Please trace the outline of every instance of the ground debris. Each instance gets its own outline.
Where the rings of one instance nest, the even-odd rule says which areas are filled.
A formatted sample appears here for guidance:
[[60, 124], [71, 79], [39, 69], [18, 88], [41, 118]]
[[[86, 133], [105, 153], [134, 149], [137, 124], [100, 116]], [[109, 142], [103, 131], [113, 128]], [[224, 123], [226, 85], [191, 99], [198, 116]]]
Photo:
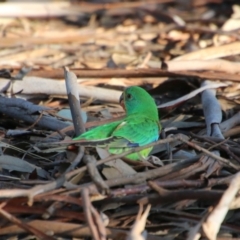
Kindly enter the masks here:
[[[239, 114], [240, 68], [239, 58], [240, 50], [239, 17], [240, 9], [238, 1], [199, 1], [151, 0], [147, 1], [131, 0], [122, 2], [101, 0], [97, 1], [49, 1], [38, 3], [4, 1], [0, 3], [0, 30], [2, 34], [0, 45], [0, 213], [0, 239], [30, 239], [33, 235], [40, 239], [102, 239], [189, 239], [240, 239], [239, 214], [240, 126]], [[123, 88], [135, 85], [145, 88], [155, 98], [163, 130], [158, 141], [151, 144], [154, 162], [133, 162], [123, 158], [130, 152], [114, 155], [85, 145], [69, 144], [75, 133], [79, 134], [90, 128], [123, 119], [125, 110], [118, 104]], [[144, 148], [136, 146], [131, 153]]]

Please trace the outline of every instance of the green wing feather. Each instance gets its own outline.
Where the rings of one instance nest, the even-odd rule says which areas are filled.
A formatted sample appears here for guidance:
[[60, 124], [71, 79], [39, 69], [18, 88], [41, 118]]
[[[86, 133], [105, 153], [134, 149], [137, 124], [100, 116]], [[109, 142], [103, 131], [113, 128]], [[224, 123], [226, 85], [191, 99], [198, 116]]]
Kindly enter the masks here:
[[[82, 139], [89, 140], [87, 145], [90, 146], [107, 147], [109, 152], [113, 154], [118, 154], [129, 150], [135, 147], [142, 146], [157, 140], [159, 135], [160, 128], [158, 122], [140, 115], [140, 116], [128, 116], [123, 120], [103, 125], [90, 130], [72, 140], [80, 140]], [[147, 157], [152, 148], [142, 150], [140, 153], [134, 153], [127, 156], [126, 157], [133, 160], [138, 160]]]
[[[113, 131], [112, 136], [116, 138], [108, 144], [108, 149], [110, 153], [114, 154], [118, 154], [131, 149], [134, 147], [142, 146], [158, 140], [160, 130], [160, 126], [158, 122], [141, 115], [137, 116], [134, 116], [130, 116], [124, 119], [124, 121]], [[152, 147], [143, 150], [138, 153], [134, 153], [127, 156], [126, 157], [132, 160], [138, 160], [144, 158], [146, 158], [152, 149]]]

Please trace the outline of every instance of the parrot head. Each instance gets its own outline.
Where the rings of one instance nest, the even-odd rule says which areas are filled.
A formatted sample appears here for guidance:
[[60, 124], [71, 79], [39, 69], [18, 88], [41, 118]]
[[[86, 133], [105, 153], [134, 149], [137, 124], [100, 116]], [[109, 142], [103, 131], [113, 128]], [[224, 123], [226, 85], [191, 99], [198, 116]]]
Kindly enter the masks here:
[[127, 115], [136, 114], [145, 114], [150, 117], [157, 120], [158, 118], [158, 114], [157, 107], [154, 100], [148, 92], [142, 88], [137, 86], [132, 86], [127, 88], [126, 88], [122, 94], [119, 101], [121, 106], [123, 107], [126, 112]]

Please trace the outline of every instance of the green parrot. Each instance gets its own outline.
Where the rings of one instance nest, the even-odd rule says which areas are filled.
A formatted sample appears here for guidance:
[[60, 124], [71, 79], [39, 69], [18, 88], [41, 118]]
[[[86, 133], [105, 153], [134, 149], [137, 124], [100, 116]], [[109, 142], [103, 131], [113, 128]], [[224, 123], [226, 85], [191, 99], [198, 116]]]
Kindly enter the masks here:
[[[125, 89], [120, 98], [120, 103], [126, 111], [126, 117], [122, 120], [117, 121], [99, 126], [84, 133], [73, 139], [74, 140], [87, 140], [89, 146], [96, 146], [101, 148], [105, 148], [112, 154], [120, 154], [133, 148], [145, 145], [158, 140], [159, 134], [161, 127], [159, 123], [158, 112], [156, 105], [153, 99], [143, 88], [136, 86], [132, 86]], [[151, 147], [138, 152], [127, 155], [126, 158], [136, 161], [141, 160], [145, 160], [148, 156], [153, 147]]]

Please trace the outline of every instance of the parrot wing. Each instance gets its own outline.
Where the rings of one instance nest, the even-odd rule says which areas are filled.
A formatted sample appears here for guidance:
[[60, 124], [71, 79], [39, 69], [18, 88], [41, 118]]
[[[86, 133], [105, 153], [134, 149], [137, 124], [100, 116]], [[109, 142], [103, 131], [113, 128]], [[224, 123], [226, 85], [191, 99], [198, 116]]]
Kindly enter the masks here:
[[[129, 150], [135, 147], [142, 146], [148, 144], [157, 140], [159, 136], [160, 126], [158, 122], [148, 118], [140, 116], [136, 116], [127, 118], [116, 128], [112, 134], [112, 141], [108, 143], [107, 147], [109, 152], [112, 154], [119, 154]], [[149, 154], [152, 148], [153, 147], [151, 147], [144, 149], [139, 152], [133, 153], [126, 156], [129, 159], [138, 161], [139, 160], [144, 160]]]
[[113, 131], [112, 136], [114, 140], [110, 143], [109, 144], [109, 148], [129, 148], [141, 146], [148, 144], [157, 140], [159, 135], [160, 128], [158, 122], [148, 118], [141, 116], [135, 116], [127, 118], [122, 122], [122, 123], [118, 125], [118, 127]]

